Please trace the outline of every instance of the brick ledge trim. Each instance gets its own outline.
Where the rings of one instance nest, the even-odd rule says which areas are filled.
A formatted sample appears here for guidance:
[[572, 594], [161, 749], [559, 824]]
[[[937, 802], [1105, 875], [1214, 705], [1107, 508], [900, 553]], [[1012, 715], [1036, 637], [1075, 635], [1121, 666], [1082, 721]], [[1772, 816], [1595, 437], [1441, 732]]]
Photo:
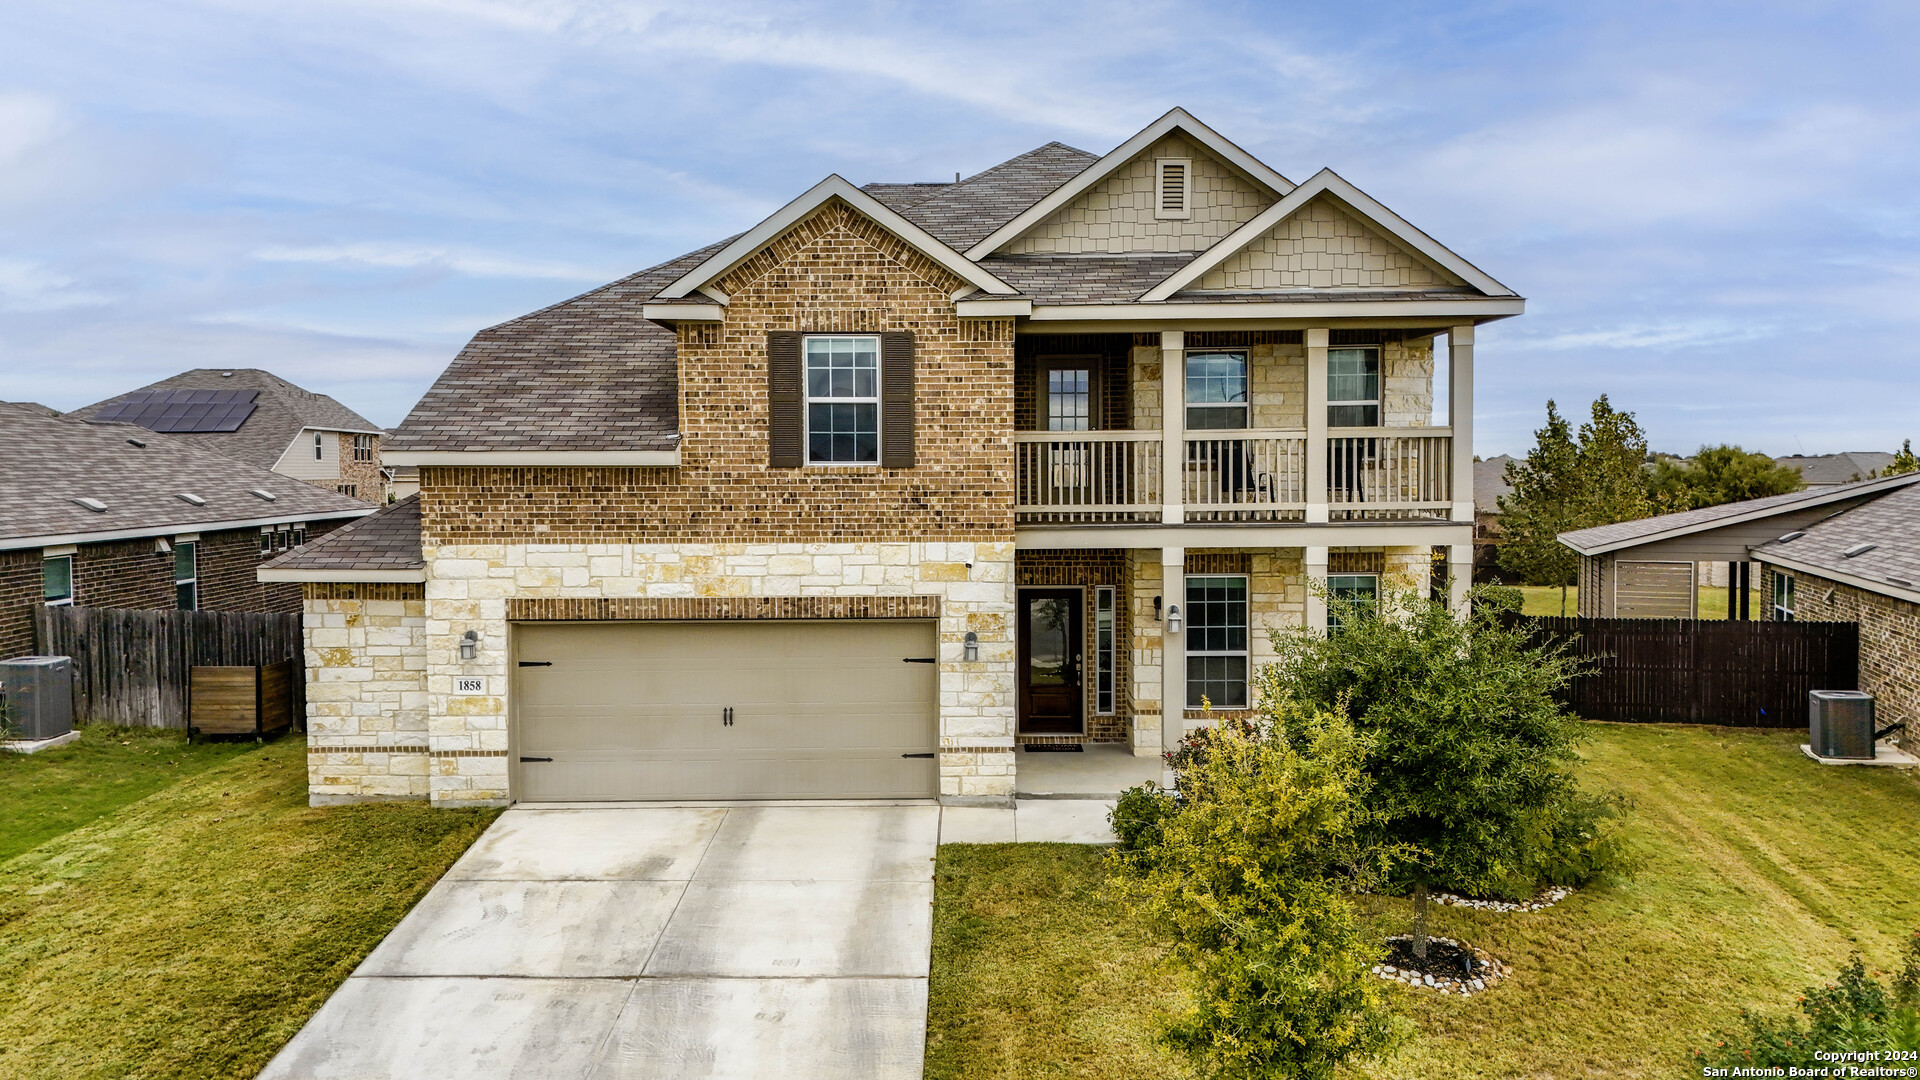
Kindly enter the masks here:
[[521, 622], [554, 621], [658, 621], [856, 619], [896, 618], [931, 619], [940, 616], [940, 597], [935, 595], [688, 598], [509, 598], [506, 619]]
[[981, 753], [1011, 753], [1017, 748], [1010, 746], [944, 746], [939, 748], [940, 754]]
[[509, 752], [504, 750], [455, 750], [431, 751], [428, 747], [420, 745], [325, 746], [308, 745], [307, 755], [342, 754], [415, 754], [437, 758], [470, 757], [507, 757]]

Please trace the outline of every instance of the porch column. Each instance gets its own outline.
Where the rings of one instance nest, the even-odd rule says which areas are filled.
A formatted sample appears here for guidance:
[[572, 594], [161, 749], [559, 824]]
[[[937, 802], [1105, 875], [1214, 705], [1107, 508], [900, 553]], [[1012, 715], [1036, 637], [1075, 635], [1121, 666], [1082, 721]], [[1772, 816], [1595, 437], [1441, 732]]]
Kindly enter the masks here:
[[1162, 524], [1176, 525], [1184, 523], [1185, 416], [1184, 393], [1184, 331], [1161, 331], [1161, 349], [1162, 429], [1163, 449]]
[[1474, 546], [1470, 543], [1463, 545], [1451, 545], [1448, 549], [1448, 610], [1458, 618], [1464, 618], [1467, 612], [1466, 593], [1470, 586], [1473, 569]]
[[[1163, 601], [1162, 646], [1162, 746], [1167, 752], [1177, 749], [1184, 734], [1184, 715], [1186, 696], [1185, 624], [1187, 617], [1184, 578], [1185, 549], [1181, 547], [1161, 548]], [[1182, 618], [1181, 631], [1172, 632], [1172, 614], [1177, 605]]]
[[1325, 591], [1328, 578], [1329, 548], [1324, 546], [1305, 548], [1304, 567], [1306, 580], [1305, 623], [1307, 629], [1324, 635], [1328, 625], [1328, 615]]
[[1452, 447], [1452, 521], [1472, 523], [1474, 519], [1473, 482], [1473, 372], [1474, 326], [1466, 325], [1449, 328], [1449, 398]]
[[[1305, 425], [1306, 429], [1306, 499], [1305, 522], [1310, 523], [1328, 522], [1328, 352], [1330, 332], [1327, 328], [1311, 328], [1304, 331], [1307, 355]], [[1324, 548], [1321, 563], [1324, 570]]]

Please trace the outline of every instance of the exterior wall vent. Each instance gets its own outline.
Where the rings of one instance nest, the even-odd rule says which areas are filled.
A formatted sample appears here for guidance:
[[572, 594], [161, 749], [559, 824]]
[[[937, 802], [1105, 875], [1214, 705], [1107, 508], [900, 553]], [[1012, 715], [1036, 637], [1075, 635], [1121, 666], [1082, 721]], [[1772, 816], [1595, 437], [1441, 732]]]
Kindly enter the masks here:
[[1183, 158], [1173, 159], [1156, 159], [1155, 166], [1155, 217], [1161, 219], [1185, 219], [1191, 217], [1191, 160]]
[[95, 513], [105, 513], [108, 509], [108, 505], [100, 500], [88, 497], [75, 497], [71, 501]]

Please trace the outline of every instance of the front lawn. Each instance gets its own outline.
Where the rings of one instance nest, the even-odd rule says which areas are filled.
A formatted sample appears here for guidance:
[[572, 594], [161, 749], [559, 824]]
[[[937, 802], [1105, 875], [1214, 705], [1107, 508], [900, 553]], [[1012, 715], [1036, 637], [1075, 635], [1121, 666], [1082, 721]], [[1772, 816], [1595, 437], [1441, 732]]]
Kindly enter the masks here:
[[[1629, 833], [1642, 867], [1627, 880], [1592, 887], [1543, 912], [1509, 915], [1439, 906], [1434, 932], [1479, 944], [1516, 966], [1515, 977], [1494, 991], [1465, 1000], [1395, 989], [1393, 1001], [1419, 1032], [1395, 1059], [1365, 1075], [1387, 1077], [1672, 1077], [1683, 1073], [1686, 1054], [1746, 1007], [1788, 1008], [1800, 987], [1829, 979], [1855, 947], [1884, 967], [1920, 922], [1920, 781], [1901, 770], [1823, 767], [1798, 753], [1804, 733], [1673, 726], [1594, 724], [1584, 774], [1590, 785], [1620, 788], [1636, 802]], [[1158, 948], [1103, 891], [1101, 859], [1091, 850], [1032, 844], [941, 847], [937, 878], [928, 1078], [1184, 1076], [1148, 1045], [1155, 1010], [1177, 999], [1178, 984], [1155, 965]], [[1367, 903], [1383, 934], [1403, 930], [1410, 908], [1403, 900], [1377, 899]]]
[[[306, 806], [305, 740], [288, 736], [259, 749], [249, 743], [185, 758], [179, 735], [178, 752], [116, 758], [124, 794], [146, 784], [152, 791], [0, 863], [0, 1077], [252, 1077], [491, 820], [496, 811], [438, 811], [416, 803], [313, 809]], [[42, 815], [61, 792], [43, 783], [12, 785], [27, 771], [0, 770], [0, 802], [10, 816], [17, 796]], [[64, 748], [37, 754], [39, 770], [58, 770]], [[182, 759], [204, 766], [183, 776]]]

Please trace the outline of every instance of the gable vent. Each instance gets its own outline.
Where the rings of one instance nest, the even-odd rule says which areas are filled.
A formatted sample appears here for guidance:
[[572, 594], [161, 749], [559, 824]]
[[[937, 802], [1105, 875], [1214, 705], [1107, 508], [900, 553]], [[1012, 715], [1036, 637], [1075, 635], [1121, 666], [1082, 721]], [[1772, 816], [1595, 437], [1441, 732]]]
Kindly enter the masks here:
[[1157, 159], [1155, 165], [1156, 172], [1155, 217], [1163, 219], [1184, 219], [1191, 216], [1191, 159]]

